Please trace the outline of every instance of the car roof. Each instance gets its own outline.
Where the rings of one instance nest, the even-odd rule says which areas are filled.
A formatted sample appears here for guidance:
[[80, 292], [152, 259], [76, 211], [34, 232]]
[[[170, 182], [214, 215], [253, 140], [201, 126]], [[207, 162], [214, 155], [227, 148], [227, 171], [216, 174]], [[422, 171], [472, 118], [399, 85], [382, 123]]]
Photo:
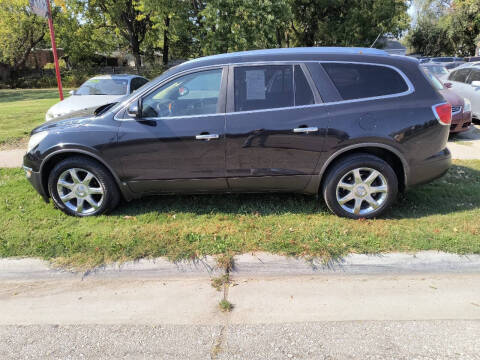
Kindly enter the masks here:
[[350, 61], [382, 63], [388, 64], [401, 62], [405, 63], [418, 64], [418, 60], [411, 57], [390, 54], [383, 50], [371, 48], [337, 47], [304, 47], [302, 48], [281, 48], [235, 52], [209, 56], [199, 58], [188, 61], [169, 69], [168, 74], [200, 67], [204, 67], [220, 65], [247, 63], [278, 61]]
[[93, 79], [130, 79], [139, 77], [143, 78], [141, 76], [132, 74], [109, 74], [107, 75], [100, 75], [90, 78]]

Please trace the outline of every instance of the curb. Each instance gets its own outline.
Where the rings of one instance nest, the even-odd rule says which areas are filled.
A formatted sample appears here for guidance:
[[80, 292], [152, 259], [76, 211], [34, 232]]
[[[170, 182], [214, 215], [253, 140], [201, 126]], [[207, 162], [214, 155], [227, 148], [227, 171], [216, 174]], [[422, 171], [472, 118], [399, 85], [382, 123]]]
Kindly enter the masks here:
[[[318, 259], [293, 258], [265, 253], [246, 254], [235, 256], [231, 276], [285, 276], [308, 275], [354, 275], [435, 273], [480, 273], [480, 255], [461, 255], [431, 251], [426, 251], [413, 254], [399, 253], [392, 253], [375, 255], [353, 254], [325, 263]], [[165, 278], [211, 277], [224, 273], [217, 266], [214, 258], [209, 256], [202, 259], [191, 261], [171, 262], [164, 258], [149, 260], [145, 259], [103, 266], [84, 272], [76, 272], [52, 267], [48, 262], [37, 259], [0, 259], [0, 280], [82, 279], [91, 278]]]

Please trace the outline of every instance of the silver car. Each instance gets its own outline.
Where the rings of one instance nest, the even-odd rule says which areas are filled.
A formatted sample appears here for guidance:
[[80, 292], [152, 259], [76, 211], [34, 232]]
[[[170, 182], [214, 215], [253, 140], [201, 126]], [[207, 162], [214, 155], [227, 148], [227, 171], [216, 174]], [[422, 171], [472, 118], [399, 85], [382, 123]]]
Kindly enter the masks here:
[[475, 119], [480, 119], [480, 65], [472, 65], [474, 66], [463, 67], [455, 69], [451, 72], [448, 78], [448, 82], [452, 84], [451, 88], [460, 96], [470, 100], [472, 108], [472, 114]]
[[76, 90], [70, 92], [71, 96], [56, 104], [49, 109], [46, 114], [46, 121], [51, 121], [66, 115], [92, 108], [97, 108], [104, 105], [118, 101], [120, 98], [133, 92], [148, 82], [148, 80], [138, 75], [129, 75], [119, 74], [117, 75], [106, 75], [94, 77], [88, 80]]

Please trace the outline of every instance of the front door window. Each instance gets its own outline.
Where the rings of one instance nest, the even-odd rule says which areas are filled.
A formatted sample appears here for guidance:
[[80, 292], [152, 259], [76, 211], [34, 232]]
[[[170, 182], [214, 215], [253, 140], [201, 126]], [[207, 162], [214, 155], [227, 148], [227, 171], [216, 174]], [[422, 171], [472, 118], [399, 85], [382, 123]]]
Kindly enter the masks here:
[[217, 113], [218, 101], [220, 93], [222, 73], [222, 69], [214, 69], [181, 76], [162, 86], [143, 98], [142, 103], [142, 118], [163, 118], [205, 115]]

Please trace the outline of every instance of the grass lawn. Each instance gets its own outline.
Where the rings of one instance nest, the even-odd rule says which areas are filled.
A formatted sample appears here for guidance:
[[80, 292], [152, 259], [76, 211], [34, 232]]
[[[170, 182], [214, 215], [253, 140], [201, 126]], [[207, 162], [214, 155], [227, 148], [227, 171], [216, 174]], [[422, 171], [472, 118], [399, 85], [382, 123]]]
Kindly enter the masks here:
[[112, 214], [95, 218], [77, 218], [69, 217], [54, 209], [52, 204], [45, 204], [27, 182], [21, 170], [0, 168], [0, 257], [31, 256], [53, 260], [60, 264], [84, 267], [110, 262], [147, 257], [167, 256], [172, 259], [193, 258], [208, 254], [239, 253], [259, 250], [288, 255], [317, 256], [327, 259], [341, 256], [350, 252], [361, 253], [378, 253], [392, 251], [440, 250], [461, 253], [480, 253], [480, 160], [457, 162], [447, 175], [431, 184], [411, 189], [383, 219], [363, 221], [346, 220], [331, 215], [321, 202], [312, 197], [290, 194], [172, 196], [152, 197], [123, 204]]
[[[21, 142], [22, 139], [28, 136], [31, 130], [45, 121], [45, 114], [50, 107], [59, 101], [58, 93], [58, 89], [18, 89], [14, 90], [0, 90], [0, 146], [13, 146]], [[67, 89], [64, 94], [67, 95]]]

